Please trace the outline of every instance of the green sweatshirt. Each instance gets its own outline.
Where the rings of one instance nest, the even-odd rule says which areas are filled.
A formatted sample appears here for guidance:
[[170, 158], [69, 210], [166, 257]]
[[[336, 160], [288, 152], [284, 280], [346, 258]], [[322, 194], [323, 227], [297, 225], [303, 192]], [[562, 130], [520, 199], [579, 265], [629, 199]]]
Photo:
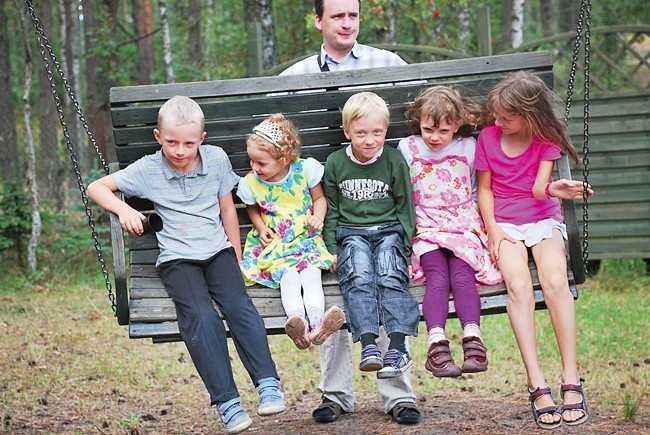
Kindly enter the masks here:
[[335, 234], [338, 227], [354, 227], [359, 228], [390, 224], [399, 222], [405, 230], [404, 243], [407, 257], [410, 265], [411, 239], [415, 230], [415, 217], [411, 183], [408, 166], [400, 152], [389, 146], [385, 146], [379, 160], [369, 165], [359, 165], [351, 160], [343, 149], [330, 154], [326, 162], [323, 185], [328, 206], [323, 233], [328, 250], [333, 254], [337, 253]]

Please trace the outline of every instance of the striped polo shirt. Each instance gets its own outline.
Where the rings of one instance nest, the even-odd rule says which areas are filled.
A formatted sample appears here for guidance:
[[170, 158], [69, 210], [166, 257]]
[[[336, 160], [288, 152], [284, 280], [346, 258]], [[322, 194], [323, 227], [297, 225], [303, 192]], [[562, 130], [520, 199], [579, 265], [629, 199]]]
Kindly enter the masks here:
[[184, 175], [176, 173], [167, 162], [161, 150], [143, 157], [124, 169], [111, 175], [117, 186], [127, 197], [138, 197], [151, 200], [163, 221], [163, 229], [156, 234], [160, 251], [156, 266], [168, 261], [177, 259], [204, 260], [231, 245], [227, 239], [220, 215], [219, 199], [231, 193], [233, 188], [238, 184], [239, 178], [233, 171], [230, 161], [224, 151], [220, 147], [203, 144], [199, 148], [200, 162], [195, 169]]

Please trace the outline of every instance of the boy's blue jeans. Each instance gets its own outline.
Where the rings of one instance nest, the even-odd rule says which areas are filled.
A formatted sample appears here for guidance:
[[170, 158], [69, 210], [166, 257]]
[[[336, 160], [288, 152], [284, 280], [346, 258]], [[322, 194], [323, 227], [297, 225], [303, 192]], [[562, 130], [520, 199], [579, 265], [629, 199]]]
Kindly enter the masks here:
[[340, 288], [343, 294], [347, 322], [355, 342], [360, 340], [361, 334], [370, 333], [379, 336], [379, 326], [383, 325], [388, 335], [397, 332], [417, 337], [419, 317], [418, 304], [409, 291], [408, 286], [409, 278], [403, 240], [403, 229], [399, 223], [384, 226], [368, 228], [360, 228], [342, 227], [337, 230], [336, 237], [338, 248], [337, 268]]
[[168, 293], [175, 303], [180, 333], [194, 364], [210, 395], [211, 405], [222, 403], [239, 396], [233, 377], [224, 325], [213, 305], [213, 299], [220, 308], [226, 319], [237, 351], [244, 366], [255, 384], [261, 379], [268, 377], [279, 378], [270, 351], [263, 321], [246, 292], [242, 275], [233, 248], [223, 250], [206, 260], [171, 260], [160, 265], [162, 279]]

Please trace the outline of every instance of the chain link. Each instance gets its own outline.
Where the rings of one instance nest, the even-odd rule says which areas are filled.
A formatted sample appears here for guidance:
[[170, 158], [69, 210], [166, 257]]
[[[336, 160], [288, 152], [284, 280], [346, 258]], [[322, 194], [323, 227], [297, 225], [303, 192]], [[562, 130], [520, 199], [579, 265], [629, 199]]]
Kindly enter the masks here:
[[83, 115], [80, 107], [68, 82], [65, 77], [57, 60], [51, 44], [48, 39], [36, 14], [31, 0], [24, 0], [34, 26], [42, 58], [56, 106], [65, 139], [66, 145], [74, 171], [87, 217], [99, 263], [103, 274], [112, 310], [117, 316], [117, 306], [105, 261], [103, 257], [101, 245], [96, 229], [92, 211], [90, 207], [78, 162], [72, 144], [68, 128], [65, 122], [62, 105], [58, 95], [53, 73], [48, 60], [48, 54], [55, 67], [83, 125], [100, 159], [105, 172], [109, 172], [108, 165], [103, 157]]
[[588, 196], [587, 192], [589, 175], [589, 97], [590, 90], [589, 88], [590, 82], [590, 33], [591, 11], [591, 0], [583, 0], [581, 8], [581, 16], [584, 12], [585, 22], [584, 47], [584, 107], [583, 116], [584, 121], [583, 132], [583, 242], [583, 264], [586, 271], [588, 271], [589, 250], [589, 243], [588, 238], [589, 234], [588, 227]]

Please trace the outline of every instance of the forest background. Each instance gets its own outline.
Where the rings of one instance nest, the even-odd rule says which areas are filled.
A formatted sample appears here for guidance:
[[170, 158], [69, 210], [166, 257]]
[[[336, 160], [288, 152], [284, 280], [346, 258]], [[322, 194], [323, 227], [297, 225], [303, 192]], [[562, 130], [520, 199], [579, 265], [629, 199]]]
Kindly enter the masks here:
[[[105, 163], [115, 161], [108, 100], [109, 89], [113, 86], [226, 79], [276, 73], [292, 62], [318, 50], [321, 40], [315, 26], [312, 0], [254, 0], [232, 1], [206, 0], [102, 0], [3, 0], [0, 4], [0, 141], [3, 157], [0, 161], [0, 258], [19, 269], [39, 273], [38, 260], [47, 262], [48, 251], [81, 253], [91, 248], [87, 233], [61, 231], [77, 220], [83, 220], [84, 201], [78, 187], [103, 174]], [[576, 30], [581, 2], [574, 0], [488, 0], [476, 1], [374, 0], [361, 2], [360, 43], [427, 47], [427, 55], [409, 61], [439, 60], [483, 54], [508, 51], [546, 37]], [[606, 0], [593, 2], [590, 27], [622, 25], [648, 25], [650, 12], [646, 2], [627, 0]], [[38, 39], [33, 20], [36, 16], [45, 38]], [[62, 115], [67, 131], [63, 132], [58, 117]], [[492, 31], [486, 33], [486, 19]], [[94, 210], [101, 222], [102, 212]], [[55, 86], [57, 99], [51, 95]]]

